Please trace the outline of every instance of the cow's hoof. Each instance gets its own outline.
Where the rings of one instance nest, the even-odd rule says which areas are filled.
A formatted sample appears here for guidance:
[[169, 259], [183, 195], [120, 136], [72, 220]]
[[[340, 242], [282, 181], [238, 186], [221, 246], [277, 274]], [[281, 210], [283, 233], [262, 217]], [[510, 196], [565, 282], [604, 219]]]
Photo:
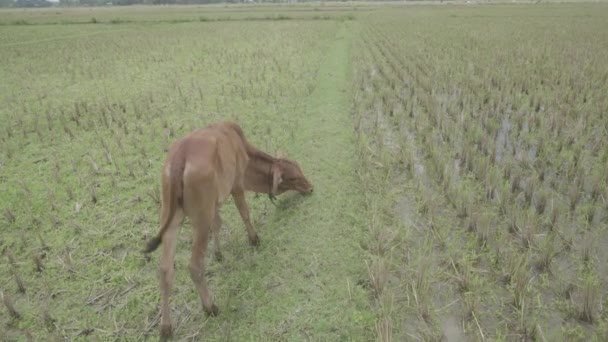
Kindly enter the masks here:
[[160, 328], [160, 340], [163, 341], [169, 340], [172, 336], [172, 327], [169, 323], [169, 325], [161, 325]]
[[212, 317], [215, 317], [219, 315], [219, 311], [218, 307], [214, 304], [212, 304], [211, 308], [204, 307], [204, 310], [206, 314]]
[[260, 239], [257, 234], [252, 237], [249, 238], [249, 242], [251, 246], [259, 246], [260, 244]]

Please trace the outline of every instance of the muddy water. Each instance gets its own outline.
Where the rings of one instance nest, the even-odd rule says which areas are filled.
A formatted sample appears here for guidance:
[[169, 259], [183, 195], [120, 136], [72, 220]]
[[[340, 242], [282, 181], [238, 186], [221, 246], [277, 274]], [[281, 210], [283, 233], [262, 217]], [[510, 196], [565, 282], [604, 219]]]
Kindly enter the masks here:
[[460, 323], [460, 320], [453, 316], [448, 316], [444, 321], [442, 325], [443, 333], [445, 337], [445, 342], [462, 342], [467, 341], [464, 335], [462, 327]]
[[503, 118], [496, 140], [496, 161], [501, 162], [503, 158], [505, 152], [508, 148], [509, 143], [507, 138], [512, 125], [508, 117], [506, 114]]

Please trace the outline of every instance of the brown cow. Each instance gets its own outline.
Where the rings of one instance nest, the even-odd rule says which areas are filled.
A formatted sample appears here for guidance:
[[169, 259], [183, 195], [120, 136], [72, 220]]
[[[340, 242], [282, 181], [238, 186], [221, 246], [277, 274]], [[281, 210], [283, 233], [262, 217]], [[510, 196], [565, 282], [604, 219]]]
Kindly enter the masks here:
[[244, 192], [249, 191], [268, 194], [272, 197], [289, 190], [294, 190], [303, 193], [311, 193], [313, 188], [296, 162], [283, 158], [275, 158], [257, 149], [248, 143], [241, 128], [237, 124], [230, 122], [219, 122], [194, 131], [171, 145], [162, 173], [162, 205], [160, 213], [161, 228], [157, 236], [149, 241], [145, 253], [153, 252], [163, 241], [163, 247], [160, 263], [161, 315], [161, 336], [166, 337], [171, 336], [171, 324], [169, 299], [174, 273], [174, 260], [176, 237], [179, 225], [185, 214], [189, 217], [192, 223], [194, 236], [190, 264], [190, 275], [199, 293], [205, 312], [214, 316], [220, 312], [213, 302], [204, 275], [204, 259], [210, 234], [214, 235], [215, 252], [216, 258], [221, 259], [219, 244], [219, 231], [221, 224], [219, 209], [223, 201], [231, 194], [246, 227], [250, 244], [258, 245], [260, 241], [250, 220]]

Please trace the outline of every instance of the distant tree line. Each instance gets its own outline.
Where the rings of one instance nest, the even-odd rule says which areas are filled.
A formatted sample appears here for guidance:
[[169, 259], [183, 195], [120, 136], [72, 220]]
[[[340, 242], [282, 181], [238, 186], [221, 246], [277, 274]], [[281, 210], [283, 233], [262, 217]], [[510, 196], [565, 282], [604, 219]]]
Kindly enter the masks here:
[[53, 6], [53, 3], [45, 0], [0, 0], [0, 7], [25, 7], [23, 8], [32, 7], [48, 7]]
[[[112, 5], [116, 5], [123, 6], [127, 5], [144, 4], [151, 5], [174, 4], [210, 4], [215, 3], [228, 2], [223, 0], [60, 0], [59, 5], [62, 6], [89, 6]], [[227, 1], [230, 2], [242, 2], [240, 1]]]
[[31, 7], [70, 6], [96, 6], [119, 5], [123, 5], [146, 4], [150, 5], [173, 4], [206, 4], [227, 2], [238, 3], [247, 1], [240, 1], [232, 0], [234, 1], [216, 0], [59, 0], [59, 2], [52, 2], [45, 0], [0, 0], [0, 7]]
[[[122, 6], [140, 4], [154, 5], [173, 4], [202, 4], [225, 3], [239, 3], [262, 2], [280, 3], [289, 2], [294, 2], [289, 0], [59, 0], [59, 2], [50, 2], [46, 0], [0, 0], [0, 7], [27, 7], [74, 6], [98, 6], [117, 5]], [[305, 2], [308, 0], [296, 0], [299, 2]]]
[[25, 8], [32, 7], [42, 7], [59, 6], [63, 7], [70, 6], [96, 6], [119, 5], [123, 5], [146, 4], [150, 5], [173, 4], [206, 4], [228, 2], [244, 2], [242, 1], [208, 0], [59, 0], [59, 2], [52, 2], [45, 0], [0, 0], [0, 8], [13, 7], [21, 7]]

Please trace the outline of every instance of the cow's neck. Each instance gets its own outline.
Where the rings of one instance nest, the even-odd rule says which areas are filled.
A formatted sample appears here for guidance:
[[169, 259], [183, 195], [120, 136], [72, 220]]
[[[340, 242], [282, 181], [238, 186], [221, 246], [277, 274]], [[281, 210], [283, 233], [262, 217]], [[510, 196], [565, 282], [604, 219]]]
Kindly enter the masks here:
[[279, 160], [262, 151], [253, 148], [248, 152], [249, 158], [249, 162], [245, 174], [245, 181], [244, 179], [245, 190], [252, 191], [259, 193], [270, 193], [272, 188], [272, 178], [271, 167]]

